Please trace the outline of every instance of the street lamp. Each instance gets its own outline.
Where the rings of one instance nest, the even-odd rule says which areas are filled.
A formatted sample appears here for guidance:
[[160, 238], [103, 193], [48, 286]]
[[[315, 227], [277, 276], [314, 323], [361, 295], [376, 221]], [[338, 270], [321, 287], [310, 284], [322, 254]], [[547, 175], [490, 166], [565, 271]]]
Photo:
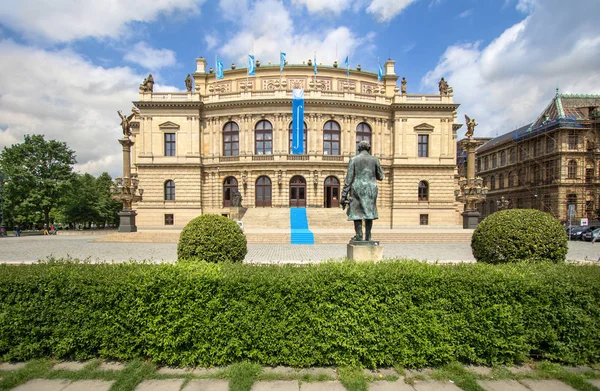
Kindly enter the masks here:
[[508, 209], [510, 205], [510, 201], [504, 198], [504, 196], [500, 197], [502, 198], [496, 200], [497, 209], [499, 210]]

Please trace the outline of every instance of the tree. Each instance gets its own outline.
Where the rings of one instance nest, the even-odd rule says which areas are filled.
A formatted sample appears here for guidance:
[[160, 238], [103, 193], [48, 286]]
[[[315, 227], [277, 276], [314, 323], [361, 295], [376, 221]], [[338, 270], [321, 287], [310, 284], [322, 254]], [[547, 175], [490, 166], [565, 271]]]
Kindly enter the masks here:
[[114, 183], [111, 177], [108, 173], [105, 172], [96, 178], [96, 188], [98, 196], [98, 206], [99, 214], [103, 222], [106, 222], [110, 224], [116, 224], [119, 220], [118, 212], [122, 210], [122, 203], [112, 198], [110, 188]]
[[51, 210], [59, 204], [62, 195], [73, 177], [73, 166], [76, 162], [75, 153], [68, 147], [66, 143], [53, 140], [46, 141], [43, 135], [25, 135], [23, 143], [5, 147], [0, 155], [0, 166], [3, 172], [9, 176], [9, 180], [5, 190], [6, 200], [13, 210], [16, 220], [29, 219], [38, 212], [42, 213], [45, 224], [50, 225], [49, 217]]

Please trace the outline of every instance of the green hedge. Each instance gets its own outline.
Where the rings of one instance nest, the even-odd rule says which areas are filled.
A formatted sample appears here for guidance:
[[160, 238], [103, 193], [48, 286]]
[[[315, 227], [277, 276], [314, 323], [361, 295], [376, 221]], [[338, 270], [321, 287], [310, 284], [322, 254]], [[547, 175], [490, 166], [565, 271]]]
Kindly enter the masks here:
[[434, 366], [456, 360], [466, 363], [491, 364], [520, 362], [531, 358], [553, 360], [571, 364], [598, 363], [600, 356], [600, 267], [557, 264], [510, 264], [506, 265], [468, 264], [445, 266], [405, 261], [390, 261], [377, 264], [348, 262], [301, 266], [263, 266], [226, 263], [222, 264], [175, 265], [165, 264], [88, 264], [58, 263], [14, 266], [0, 265], [0, 360], [26, 360], [39, 357], [80, 360], [99, 357], [121, 360], [145, 358], [168, 365], [223, 365], [242, 360], [269, 365], [312, 366], [341, 365], [389, 366], [395, 364], [411, 367]]

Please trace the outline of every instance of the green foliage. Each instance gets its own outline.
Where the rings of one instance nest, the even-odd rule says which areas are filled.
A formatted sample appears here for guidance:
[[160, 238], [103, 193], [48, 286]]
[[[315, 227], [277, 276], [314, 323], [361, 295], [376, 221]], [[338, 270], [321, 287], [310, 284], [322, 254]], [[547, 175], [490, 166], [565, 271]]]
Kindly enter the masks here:
[[[22, 222], [38, 220], [42, 218], [46, 225], [50, 223], [49, 218], [51, 210], [57, 206], [62, 195], [68, 186], [73, 174], [72, 169], [76, 161], [74, 152], [68, 147], [66, 143], [53, 140], [46, 141], [43, 135], [26, 135], [23, 143], [5, 147], [0, 155], [0, 170], [10, 178], [5, 190], [6, 202], [5, 208], [12, 212], [11, 221]], [[40, 217], [36, 219], [36, 213]]]
[[198, 217], [188, 223], [181, 233], [177, 249], [178, 261], [196, 261], [219, 262], [229, 261], [236, 262], [242, 262], [247, 252], [247, 241], [245, 236], [238, 225], [233, 221], [223, 216], [206, 214]]
[[522, 261], [537, 262], [544, 261], [561, 262], [565, 260], [568, 249], [567, 237], [564, 229], [560, 223], [550, 215], [537, 210], [529, 209], [510, 209], [496, 212], [484, 219], [474, 231], [471, 244], [473, 254], [477, 261], [496, 264]]
[[484, 365], [520, 363], [533, 358], [573, 364], [600, 362], [600, 267], [542, 263], [434, 265], [415, 262], [390, 261], [377, 263], [329, 263], [303, 266], [251, 265], [237, 263], [155, 264], [90, 264], [54, 261], [50, 263], [27, 265], [0, 265], [0, 360], [25, 360], [44, 357], [60, 359], [85, 360], [98, 357], [126, 361], [141, 357], [166, 366], [221, 366], [244, 361], [266, 365], [311, 366], [387, 367], [393, 365], [407, 367], [437, 366], [454, 361]]

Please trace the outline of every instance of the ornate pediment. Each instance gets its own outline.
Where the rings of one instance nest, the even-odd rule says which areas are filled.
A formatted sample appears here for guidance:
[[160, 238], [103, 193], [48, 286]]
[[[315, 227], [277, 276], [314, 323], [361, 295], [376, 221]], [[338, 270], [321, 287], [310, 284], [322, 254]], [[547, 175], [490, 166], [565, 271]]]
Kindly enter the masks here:
[[170, 129], [168, 130], [179, 129], [180, 127], [181, 126], [177, 124], [170, 121], [168, 121], [161, 124], [159, 124], [159, 128], [162, 129]]
[[422, 131], [431, 132], [435, 129], [434, 126], [430, 125], [426, 123], [422, 123], [414, 127], [414, 130], [417, 131], [424, 132]]

